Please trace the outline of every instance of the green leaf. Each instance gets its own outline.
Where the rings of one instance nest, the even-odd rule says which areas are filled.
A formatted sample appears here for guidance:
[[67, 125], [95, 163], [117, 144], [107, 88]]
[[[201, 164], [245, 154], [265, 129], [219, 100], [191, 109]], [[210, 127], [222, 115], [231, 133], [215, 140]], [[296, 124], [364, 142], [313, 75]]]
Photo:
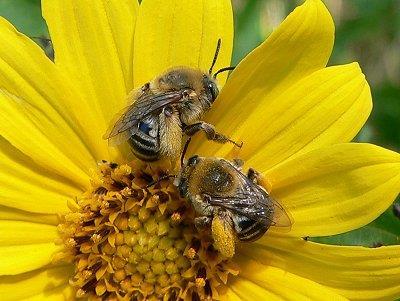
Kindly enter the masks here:
[[29, 36], [34, 37], [48, 37], [48, 32], [47, 27], [41, 13], [40, 0], [0, 0], [0, 15], [8, 20], [20, 31]]
[[242, 59], [252, 50], [260, 44], [263, 40], [260, 30], [260, 16], [262, 9], [262, 1], [254, 0], [250, 0], [245, 3], [244, 7], [240, 10], [238, 9], [234, 9], [235, 23], [235, 35], [233, 57], [232, 62], [234, 66]]

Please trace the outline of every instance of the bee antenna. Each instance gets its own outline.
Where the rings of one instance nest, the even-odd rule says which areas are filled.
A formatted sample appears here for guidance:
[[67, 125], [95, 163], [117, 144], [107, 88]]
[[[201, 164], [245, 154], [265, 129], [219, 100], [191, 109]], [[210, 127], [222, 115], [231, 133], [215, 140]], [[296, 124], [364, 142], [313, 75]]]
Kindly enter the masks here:
[[183, 167], [184, 163], [184, 158], [186, 154], [189, 144], [191, 141], [191, 137], [189, 137], [186, 142], [183, 149], [181, 156], [181, 161], [180, 159], [181, 164], [181, 168]]
[[235, 66], [230, 66], [228, 67], [222, 68], [217, 71], [213, 76], [214, 79], [216, 79], [217, 75], [223, 72], [234, 70], [237, 67]]
[[211, 76], [212, 72], [212, 71], [216, 63], [220, 49], [221, 43], [221, 38], [219, 38], [217, 42], [217, 45], [213, 60], [211, 66], [209, 70], [209, 73]]
[[174, 175], [164, 175], [160, 177], [157, 180], [153, 181], [146, 186], [146, 188], [149, 188], [154, 185], [159, 183], [164, 180], [168, 179], [173, 178], [176, 176]]

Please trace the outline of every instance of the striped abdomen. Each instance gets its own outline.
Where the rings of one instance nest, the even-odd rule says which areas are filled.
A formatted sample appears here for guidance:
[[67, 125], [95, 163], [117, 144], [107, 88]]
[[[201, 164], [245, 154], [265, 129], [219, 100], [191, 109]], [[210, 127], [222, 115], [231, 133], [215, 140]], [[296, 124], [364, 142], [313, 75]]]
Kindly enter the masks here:
[[149, 116], [138, 124], [138, 128], [132, 134], [128, 140], [129, 145], [136, 156], [140, 159], [144, 161], [155, 161], [159, 159], [160, 155], [159, 127], [156, 116]]
[[265, 223], [265, 220], [253, 220], [243, 216], [242, 216], [236, 221], [235, 222], [235, 229], [237, 233], [237, 237], [240, 241], [247, 242], [251, 242], [256, 240], [260, 238], [268, 229], [270, 225]]

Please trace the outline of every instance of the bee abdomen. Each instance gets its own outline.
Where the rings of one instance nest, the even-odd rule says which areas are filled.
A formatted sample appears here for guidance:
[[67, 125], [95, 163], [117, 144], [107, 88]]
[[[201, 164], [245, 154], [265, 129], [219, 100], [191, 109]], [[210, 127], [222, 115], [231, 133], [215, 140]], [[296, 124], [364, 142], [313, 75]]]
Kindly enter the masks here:
[[255, 221], [250, 219], [245, 218], [240, 221], [237, 226], [238, 227], [237, 232], [237, 237], [240, 241], [245, 242], [250, 242], [254, 241], [258, 239], [268, 230], [269, 226], [270, 225], [267, 225], [263, 222], [259, 221]]
[[159, 159], [160, 150], [159, 146], [158, 139], [144, 134], [140, 132], [137, 132], [130, 137], [128, 141], [129, 145], [131, 146], [132, 150], [137, 157], [142, 160], [147, 161], [155, 161]]

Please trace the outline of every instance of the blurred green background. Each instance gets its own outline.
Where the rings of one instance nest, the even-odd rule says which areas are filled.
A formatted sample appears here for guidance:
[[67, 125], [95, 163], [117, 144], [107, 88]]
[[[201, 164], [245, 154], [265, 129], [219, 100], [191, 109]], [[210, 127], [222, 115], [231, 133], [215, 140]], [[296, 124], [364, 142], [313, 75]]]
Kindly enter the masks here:
[[[336, 39], [333, 54], [329, 63], [331, 65], [348, 63], [354, 61], [359, 62], [371, 86], [374, 103], [373, 112], [368, 122], [357, 138], [358, 141], [375, 143], [396, 151], [400, 151], [400, 0], [324, 0], [334, 18], [336, 26]], [[233, 60], [234, 65], [238, 62], [249, 52], [263, 41], [294, 7], [303, 1], [285, 0], [233, 0], [235, 19], [235, 40]], [[337, 236], [318, 238], [312, 240], [327, 243], [353, 245], [361, 245], [375, 247], [382, 245], [396, 244], [400, 242], [400, 219], [395, 216], [391, 207], [383, 215], [370, 224], [360, 229]], [[48, 32], [40, 11], [40, 0], [0, 0], [0, 15], [8, 19], [22, 32], [32, 37], [48, 37]], [[43, 40], [36, 40], [46, 51], [51, 56], [51, 46]]]

